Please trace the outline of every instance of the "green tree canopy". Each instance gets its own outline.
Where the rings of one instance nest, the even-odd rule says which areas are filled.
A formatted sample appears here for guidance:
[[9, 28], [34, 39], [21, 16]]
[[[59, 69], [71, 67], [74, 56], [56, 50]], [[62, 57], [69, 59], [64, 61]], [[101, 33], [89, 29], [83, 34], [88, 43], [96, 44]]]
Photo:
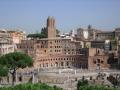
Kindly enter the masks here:
[[[0, 62], [1, 68], [2, 68], [0, 73], [3, 72], [4, 72], [4, 75], [6, 75], [6, 73], [8, 73], [9, 70], [11, 74], [12, 74], [13, 78], [13, 85], [14, 85], [16, 70], [19, 68], [24, 68], [28, 66], [29, 67], [33, 65], [33, 62], [31, 57], [26, 54], [19, 52], [14, 52], [12, 53], [11, 53], [4, 55], [0, 57]], [[8, 68], [8, 72], [7, 70]], [[1, 76], [3, 76], [2, 74]]]
[[41, 29], [41, 34], [43, 38], [47, 38], [48, 37], [48, 33], [47, 28], [45, 28], [45, 27]]
[[30, 57], [26, 54], [19, 52], [14, 52], [12, 53], [11, 53], [4, 55], [0, 57], [0, 64], [5, 66], [9, 68], [10, 69], [17, 68], [15, 69], [20, 68], [24, 68], [28, 66], [28, 67], [31, 66], [32, 66], [33, 62], [31, 57]]
[[57, 36], [60, 32], [57, 28], [56, 31]]
[[9, 71], [7, 67], [2, 65], [0, 65], [0, 77], [3, 77], [8, 75], [8, 71]]
[[47, 33], [48, 35], [47, 28], [46, 29], [45, 27], [41, 29], [41, 33], [37, 33], [39, 32], [32, 34], [28, 34], [28, 36], [26, 37], [31, 38], [47, 38]]
[[[41, 33], [37, 33], [39, 32], [32, 34], [28, 34], [28, 36], [26, 37], [30, 38], [34, 38], [32, 39], [37, 38], [47, 38], [48, 36], [48, 32], [46, 27], [44, 27], [41, 29]], [[57, 28], [56, 31], [57, 36], [60, 32]]]

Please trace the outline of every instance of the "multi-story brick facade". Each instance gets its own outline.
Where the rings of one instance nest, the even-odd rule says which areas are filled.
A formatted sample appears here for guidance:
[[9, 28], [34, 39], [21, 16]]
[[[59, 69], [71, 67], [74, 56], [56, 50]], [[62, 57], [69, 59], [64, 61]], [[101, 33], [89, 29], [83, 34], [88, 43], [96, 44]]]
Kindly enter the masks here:
[[[58, 67], [69, 67], [78, 66], [79, 62], [78, 62], [80, 58], [82, 59], [81, 55], [80, 53], [80, 49], [81, 47], [80, 42], [72, 41], [71, 40], [71, 39], [55, 38], [53, 39], [48, 39], [32, 40], [26, 40], [22, 42], [23, 43], [17, 45], [19, 51], [22, 51], [30, 55], [31, 56], [33, 56], [34, 60], [34, 66], [36, 67], [47, 68], [52, 67], [56, 67], [56, 63]], [[81, 61], [82, 62], [84, 60], [81, 60]], [[75, 62], [77, 63], [74, 63]], [[68, 64], [65, 64], [66, 63]]]
[[[36, 61], [41, 63], [40, 64], [40, 66], [38, 62], [37, 65], [38, 63], [37, 67], [46, 67], [46, 66], [43, 65], [46, 64], [47, 64], [47, 67], [54, 67], [58, 66], [61, 67], [69, 67], [73, 66], [73, 63], [71, 62], [76, 61], [77, 64], [78, 59], [77, 57], [81, 58], [79, 57], [81, 56], [79, 50], [81, 48], [80, 46], [80, 42], [75, 42], [70, 40], [72, 39], [64, 39], [56, 38], [54, 39], [43, 39], [37, 42], [40, 42], [36, 44], [35, 43], [36, 47], [34, 48], [38, 49], [36, 51]], [[77, 45], [78, 43], [78, 47]], [[48, 63], [45, 63], [46, 62]], [[68, 64], [65, 64], [66, 63]]]
[[[22, 51], [33, 57], [34, 61], [34, 67], [37, 68], [74, 68], [93, 69], [107, 69], [111, 66], [108, 63], [109, 55], [104, 52], [104, 47], [105, 43], [104, 39], [103, 41], [100, 40], [99, 42], [96, 38], [96, 34], [101, 31], [97, 31], [91, 28], [91, 26], [88, 27], [88, 30], [82, 30], [81, 32], [79, 28], [78, 33], [74, 39], [71, 37], [68, 38], [64, 37], [56, 37], [55, 19], [53, 17], [49, 17], [47, 20], [47, 26], [48, 38], [37, 39], [31, 40], [23, 40], [20, 45], [19, 43], [17, 46], [18, 47], [18, 51]], [[101, 46], [102, 44], [101, 48], [99, 47], [98, 47], [100, 42]], [[110, 34], [111, 36], [111, 33]]]

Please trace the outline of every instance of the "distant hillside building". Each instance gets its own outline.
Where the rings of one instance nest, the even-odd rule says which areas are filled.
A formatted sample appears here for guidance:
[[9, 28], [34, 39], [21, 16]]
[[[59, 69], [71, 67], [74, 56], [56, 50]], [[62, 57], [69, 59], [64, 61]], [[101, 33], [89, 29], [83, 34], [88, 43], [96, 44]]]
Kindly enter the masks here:
[[14, 44], [12, 42], [12, 38], [8, 32], [4, 29], [0, 29], [0, 56], [11, 52], [14, 52]]
[[7, 31], [10, 35], [12, 38], [13, 43], [16, 44], [21, 43], [21, 41], [26, 39], [26, 35], [25, 32], [21, 31], [18, 29], [12, 29], [14, 30], [9, 30]]

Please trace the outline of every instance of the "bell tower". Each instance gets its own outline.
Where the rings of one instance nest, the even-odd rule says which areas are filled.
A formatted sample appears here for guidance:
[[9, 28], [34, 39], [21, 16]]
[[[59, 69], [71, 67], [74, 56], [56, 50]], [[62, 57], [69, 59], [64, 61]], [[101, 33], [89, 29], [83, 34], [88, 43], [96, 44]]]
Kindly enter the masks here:
[[48, 17], [47, 22], [47, 28], [48, 34], [48, 38], [52, 38], [56, 37], [56, 32], [55, 23], [55, 19], [52, 17]]

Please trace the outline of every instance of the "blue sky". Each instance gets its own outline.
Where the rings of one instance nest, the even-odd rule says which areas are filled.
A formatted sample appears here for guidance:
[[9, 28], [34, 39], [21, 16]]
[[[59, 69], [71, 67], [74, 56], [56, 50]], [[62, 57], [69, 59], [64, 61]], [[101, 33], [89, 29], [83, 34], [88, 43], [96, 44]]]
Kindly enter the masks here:
[[27, 32], [33, 32], [40, 31], [42, 27], [46, 26], [46, 20], [48, 16], [54, 16], [56, 20], [56, 27], [63, 32], [67, 32], [71, 30], [71, 29], [75, 29], [79, 27], [81, 27], [85, 28], [90, 24], [95, 28], [106, 30], [112, 30], [115, 28], [120, 27], [120, 0], [0, 0], [0, 28], [14, 28], [19, 27], [26, 31]]

